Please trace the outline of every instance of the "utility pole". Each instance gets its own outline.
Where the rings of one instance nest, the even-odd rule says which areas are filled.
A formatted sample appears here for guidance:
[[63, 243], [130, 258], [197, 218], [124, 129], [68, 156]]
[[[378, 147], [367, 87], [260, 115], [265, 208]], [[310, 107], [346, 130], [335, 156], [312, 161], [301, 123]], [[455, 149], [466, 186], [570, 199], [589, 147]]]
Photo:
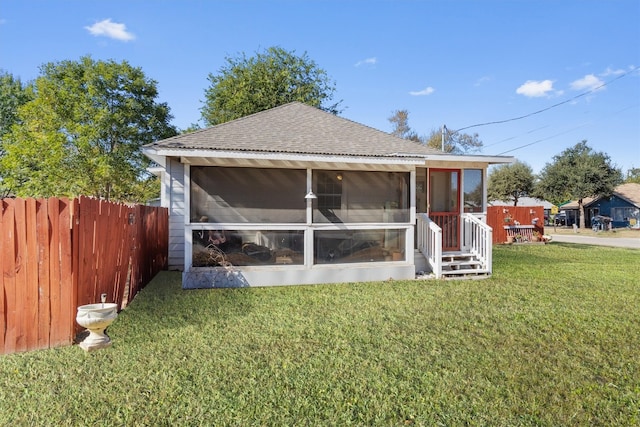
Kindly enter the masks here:
[[444, 153], [445, 149], [445, 137], [446, 125], [443, 124], [442, 129], [442, 136], [441, 149]]

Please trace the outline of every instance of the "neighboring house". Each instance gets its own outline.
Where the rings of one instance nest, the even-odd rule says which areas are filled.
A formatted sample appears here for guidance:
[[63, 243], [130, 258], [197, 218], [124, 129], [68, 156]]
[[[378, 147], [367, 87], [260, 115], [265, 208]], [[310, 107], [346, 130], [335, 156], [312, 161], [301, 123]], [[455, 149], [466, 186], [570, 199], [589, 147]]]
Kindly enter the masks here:
[[[559, 205], [559, 211], [557, 217], [563, 218], [561, 224], [567, 226], [579, 225], [579, 208], [578, 201], [570, 201]], [[584, 198], [583, 201], [583, 205], [593, 200], [592, 198]], [[588, 222], [586, 222], [586, 226], [589, 226]]]
[[491, 229], [485, 225], [487, 169], [489, 165], [514, 162], [514, 157], [447, 154], [351, 121], [300, 103], [294, 102], [209, 128], [159, 141], [143, 147], [144, 153], [159, 165], [155, 170], [162, 182], [161, 204], [170, 210], [169, 267], [183, 271], [183, 288], [288, 285], [415, 278], [417, 272], [432, 271], [438, 277], [470, 274], [479, 276], [491, 274]]
[[[615, 188], [611, 196], [607, 197], [584, 198], [583, 203], [585, 215], [585, 227], [592, 227], [592, 219], [596, 216], [603, 216], [611, 218], [611, 228], [636, 227], [640, 227], [640, 184], [632, 183], [626, 183], [620, 185]], [[571, 201], [560, 206], [561, 211], [566, 212], [567, 218], [567, 225], [579, 224], [579, 207], [577, 201]]]
[[640, 184], [634, 183], [626, 183], [617, 186], [610, 197], [601, 197], [585, 202], [586, 225], [591, 227], [591, 222], [594, 217], [599, 215], [611, 218], [611, 224], [613, 228], [631, 227], [638, 228], [640, 225]]

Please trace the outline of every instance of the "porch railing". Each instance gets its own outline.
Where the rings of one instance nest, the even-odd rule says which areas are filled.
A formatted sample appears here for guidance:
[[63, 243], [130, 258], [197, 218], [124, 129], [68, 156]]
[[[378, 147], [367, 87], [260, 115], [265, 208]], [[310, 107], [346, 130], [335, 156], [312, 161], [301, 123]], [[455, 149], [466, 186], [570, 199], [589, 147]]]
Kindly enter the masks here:
[[480, 269], [490, 274], [492, 273], [492, 228], [472, 214], [467, 213], [462, 214], [463, 230], [463, 249], [468, 252], [474, 255], [482, 264]]
[[[473, 254], [481, 264], [479, 270], [491, 274], [492, 270], [492, 228], [472, 214], [466, 213], [461, 215], [462, 221], [462, 251]], [[425, 213], [421, 213], [417, 215], [417, 248], [424, 255], [436, 278], [442, 278], [443, 233], [441, 228]]]
[[421, 213], [417, 215], [417, 246], [419, 251], [424, 255], [436, 278], [441, 278], [442, 274], [442, 229], [433, 221], [429, 217], [426, 213]]

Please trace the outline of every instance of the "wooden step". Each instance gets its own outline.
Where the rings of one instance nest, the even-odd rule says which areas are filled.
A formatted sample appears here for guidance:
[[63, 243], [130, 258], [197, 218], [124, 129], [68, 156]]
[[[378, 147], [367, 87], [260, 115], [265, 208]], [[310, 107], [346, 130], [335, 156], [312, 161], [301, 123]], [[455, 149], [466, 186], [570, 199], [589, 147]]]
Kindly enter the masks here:
[[442, 271], [442, 278], [450, 280], [478, 279], [482, 279], [490, 277], [490, 272], [483, 270], [466, 270], [468, 271], [460, 270], [455, 270], [451, 271]]
[[442, 277], [446, 279], [453, 279], [457, 280], [466, 279], [479, 279], [489, 277], [490, 275], [489, 271], [482, 269], [482, 262], [477, 259], [474, 255], [467, 253], [452, 252], [443, 254], [442, 259]]
[[467, 269], [472, 268], [477, 268], [483, 264], [477, 260], [465, 260], [463, 261], [443, 261], [442, 264], [443, 269], [447, 267], [455, 270], [467, 268]]

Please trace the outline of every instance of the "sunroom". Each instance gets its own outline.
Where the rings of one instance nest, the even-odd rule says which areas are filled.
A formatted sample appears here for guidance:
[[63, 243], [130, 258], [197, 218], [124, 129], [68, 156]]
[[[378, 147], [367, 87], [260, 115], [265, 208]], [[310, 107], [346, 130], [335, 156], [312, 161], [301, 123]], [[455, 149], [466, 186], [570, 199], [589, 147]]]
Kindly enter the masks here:
[[489, 164], [507, 162], [512, 158], [477, 156], [453, 156], [387, 134], [298, 103], [292, 103], [211, 128], [157, 142], [144, 147], [144, 152], [160, 166], [156, 170], [162, 178], [162, 204], [170, 210], [170, 267], [183, 270], [183, 288], [260, 286], [327, 283], [415, 278], [417, 272], [432, 272], [441, 278], [447, 254], [464, 253], [482, 243], [483, 268], [474, 268], [475, 275], [492, 273], [485, 234], [490, 232], [483, 219], [486, 203], [486, 170]]

